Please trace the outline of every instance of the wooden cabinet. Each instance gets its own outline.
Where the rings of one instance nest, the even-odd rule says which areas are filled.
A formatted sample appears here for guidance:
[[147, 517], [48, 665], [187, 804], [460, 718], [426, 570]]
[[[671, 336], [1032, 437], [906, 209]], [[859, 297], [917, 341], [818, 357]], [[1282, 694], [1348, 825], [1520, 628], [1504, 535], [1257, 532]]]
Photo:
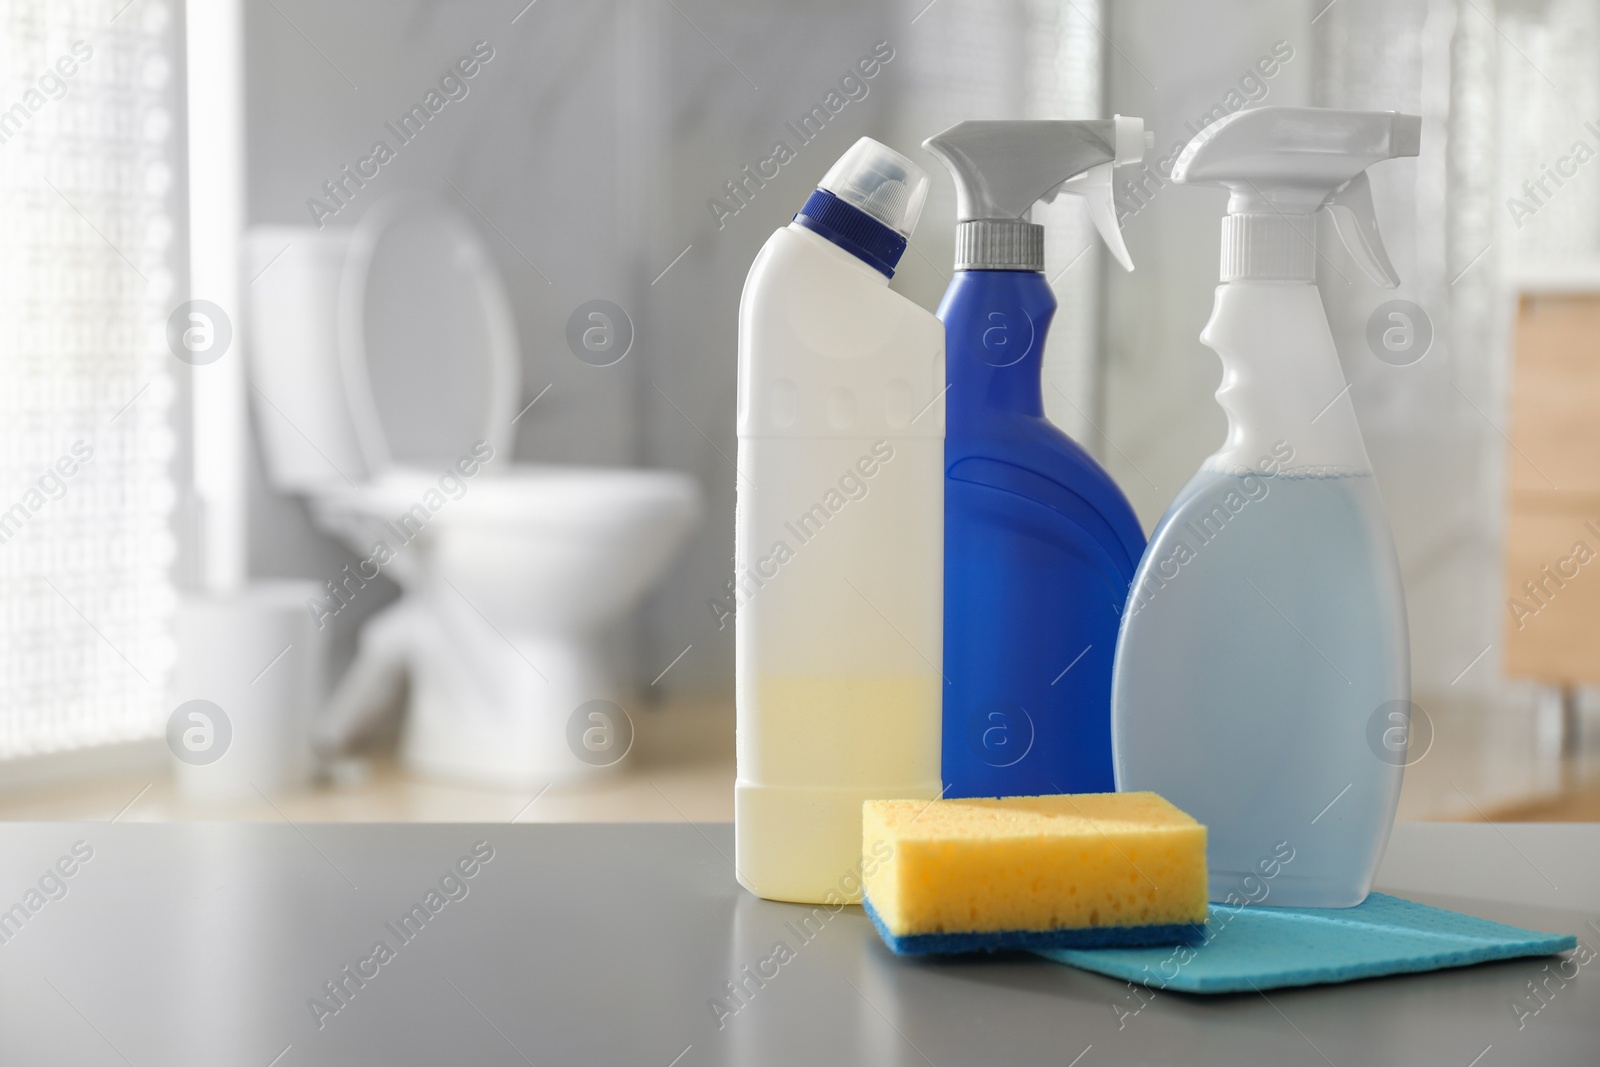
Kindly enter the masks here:
[[1514, 370], [1507, 460], [1509, 493], [1505, 556], [1505, 664], [1508, 675], [1538, 679], [1569, 690], [1579, 684], [1600, 683], [1600, 288], [1559, 288], [1526, 290], [1519, 298], [1513, 336]]

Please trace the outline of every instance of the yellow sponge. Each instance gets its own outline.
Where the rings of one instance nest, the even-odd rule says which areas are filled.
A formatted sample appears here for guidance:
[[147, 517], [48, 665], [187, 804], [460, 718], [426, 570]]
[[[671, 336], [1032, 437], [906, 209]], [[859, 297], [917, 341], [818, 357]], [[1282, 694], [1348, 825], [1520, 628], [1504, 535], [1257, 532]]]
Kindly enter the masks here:
[[864, 891], [866, 910], [891, 949], [900, 954], [989, 950], [1192, 943], [1200, 938], [1207, 915], [1206, 828], [1154, 792], [1137, 792], [948, 800], [868, 800], [863, 811]]

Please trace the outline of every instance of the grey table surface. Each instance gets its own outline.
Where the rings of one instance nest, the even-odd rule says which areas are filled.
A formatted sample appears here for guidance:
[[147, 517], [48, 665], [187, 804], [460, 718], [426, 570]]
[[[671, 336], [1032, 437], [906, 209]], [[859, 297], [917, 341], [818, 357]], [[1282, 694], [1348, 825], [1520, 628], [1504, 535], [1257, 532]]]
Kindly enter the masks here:
[[[687, 1067], [704, 1064], [1053, 1064], [1092, 1067], [1102, 1064], [1436, 1064], [1459, 1067], [1517, 1064], [1600, 1064], [1600, 960], [1567, 964], [1569, 979], [1550, 978], [1558, 959], [1526, 960], [1325, 987], [1213, 998], [1161, 993], [1142, 1004], [1126, 984], [1024, 955], [909, 963], [890, 956], [856, 907], [802, 922], [812, 909], [755, 900], [734, 882], [729, 825], [467, 825], [63, 824], [0, 824], [0, 984], [0, 1064], [293, 1067], [310, 1064], [603, 1064]], [[1398, 825], [1378, 881], [1385, 891], [1518, 925], [1576, 934], [1582, 946], [1600, 949], [1600, 825]], [[735, 1000], [726, 983], [743, 981], [748, 993]]]

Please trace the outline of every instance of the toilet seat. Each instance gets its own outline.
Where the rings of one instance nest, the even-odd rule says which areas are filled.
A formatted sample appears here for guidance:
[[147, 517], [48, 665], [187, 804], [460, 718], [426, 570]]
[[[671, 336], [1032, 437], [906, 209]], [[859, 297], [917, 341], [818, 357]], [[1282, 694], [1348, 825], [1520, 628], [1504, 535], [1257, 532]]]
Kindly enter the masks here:
[[338, 305], [338, 357], [349, 412], [371, 482], [395, 468], [446, 468], [468, 457], [477, 443], [487, 443], [508, 467], [514, 414], [521, 388], [517, 335], [510, 303], [490, 255], [464, 217], [439, 201], [423, 194], [401, 194], [383, 199], [363, 216], [352, 234], [340, 278]]
[[[618, 520], [642, 512], [685, 517], [696, 511], [698, 494], [690, 479], [639, 469], [515, 464], [511, 457], [514, 411], [521, 381], [515, 326], [500, 276], [472, 227], [455, 211], [423, 194], [402, 194], [385, 200], [366, 213], [352, 235], [339, 284], [339, 363], [349, 407], [369, 477], [354, 487], [328, 490], [341, 508], [371, 516], [397, 517], [421, 502], [432, 501], [428, 526], [434, 539], [464, 528], [535, 528], [545, 537], [576, 531], [593, 537], [618, 528]], [[452, 401], [436, 412], [427, 403], [441, 398]], [[441, 361], [439, 351], [448, 344], [451, 358]], [[438, 323], [449, 322], [451, 333], [442, 335]]]

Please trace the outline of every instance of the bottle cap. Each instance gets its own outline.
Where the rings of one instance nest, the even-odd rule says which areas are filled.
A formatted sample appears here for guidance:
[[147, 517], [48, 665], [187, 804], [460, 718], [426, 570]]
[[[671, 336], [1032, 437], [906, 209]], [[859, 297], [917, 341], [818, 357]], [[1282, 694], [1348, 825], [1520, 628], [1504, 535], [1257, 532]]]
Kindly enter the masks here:
[[862, 137], [829, 170], [793, 221], [830, 240], [891, 278], [924, 206], [929, 184], [928, 174], [915, 163], [874, 139]]
[[863, 137], [835, 162], [818, 185], [903, 237], [910, 237], [919, 218], [927, 196], [929, 177], [923, 169], [906, 157], [875, 140]]

